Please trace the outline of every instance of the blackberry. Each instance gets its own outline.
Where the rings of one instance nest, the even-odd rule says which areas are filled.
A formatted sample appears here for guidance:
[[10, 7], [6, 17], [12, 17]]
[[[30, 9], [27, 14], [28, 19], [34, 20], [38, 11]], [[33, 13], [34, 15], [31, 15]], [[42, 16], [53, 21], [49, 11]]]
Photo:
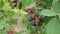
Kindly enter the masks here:
[[44, 21], [44, 17], [40, 17], [39, 20], [41, 22], [43, 22]]
[[35, 12], [35, 16], [37, 16], [38, 18], [39, 14], [38, 12], [37, 12]]
[[30, 21], [35, 20], [35, 16], [29, 16], [28, 19]]
[[15, 7], [17, 6], [17, 3], [12, 3], [12, 6]]
[[43, 22], [39, 22], [39, 26], [42, 26]]
[[18, 4], [18, 8], [21, 9], [22, 7], [22, 3], [23, 2], [19, 1], [16, 3]]
[[35, 20], [35, 15], [33, 15], [32, 18], [32, 20]]
[[37, 22], [35, 22], [35, 26], [39, 26], [39, 23]]
[[36, 26], [35, 23], [35, 21], [31, 21], [30, 23], [32, 26]]
[[34, 8], [33, 7], [28, 9], [28, 13], [34, 13]]
[[17, 0], [12, 0], [12, 8], [16, 7], [17, 5]]
[[29, 21], [32, 21], [32, 17], [30, 15], [28, 18]]
[[42, 6], [43, 6], [43, 3], [42, 2], [38, 2], [37, 5], [37, 7]]

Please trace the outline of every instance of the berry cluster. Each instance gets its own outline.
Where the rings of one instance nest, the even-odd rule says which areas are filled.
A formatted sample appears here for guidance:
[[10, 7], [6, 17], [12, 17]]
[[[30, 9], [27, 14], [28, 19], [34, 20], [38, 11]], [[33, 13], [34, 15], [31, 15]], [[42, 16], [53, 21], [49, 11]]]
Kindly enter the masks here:
[[26, 12], [32, 16], [27, 17], [29, 18], [28, 19], [31, 25], [36, 26], [41, 26], [43, 24], [44, 18], [45, 17], [41, 16], [40, 15], [37, 11], [36, 13], [33, 7], [26, 10], [29, 10]]
[[18, 4], [18, 8], [21, 9], [22, 6], [22, 2], [21, 1], [13, 0], [12, 1], [12, 6], [13, 8], [17, 6]]

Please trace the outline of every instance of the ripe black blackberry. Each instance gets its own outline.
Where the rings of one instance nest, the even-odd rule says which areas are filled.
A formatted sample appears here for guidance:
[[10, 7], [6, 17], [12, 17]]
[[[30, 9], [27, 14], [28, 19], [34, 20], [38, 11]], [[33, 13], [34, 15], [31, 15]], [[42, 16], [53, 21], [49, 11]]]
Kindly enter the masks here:
[[28, 18], [29, 21], [32, 21], [32, 17], [30, 15]]
[[39, 21], [43, 23], [44, 19], [44, 17], [42, 15], [39, 19]]
[[39, 13], [37, 12], [35, 12], [35, 16], [38, 17], [39, 15]]
[[30, 23], [32, 26], [36, 26], [35, 23], [34, 19], [33, 21], [30, 21]]
[[39, 22], [39, 26], [42, 26], [43, 22]]
[[29, 16], [28, 19], [30, 21], [35, 20], [35, 16], [33, 15], [34, 16]]

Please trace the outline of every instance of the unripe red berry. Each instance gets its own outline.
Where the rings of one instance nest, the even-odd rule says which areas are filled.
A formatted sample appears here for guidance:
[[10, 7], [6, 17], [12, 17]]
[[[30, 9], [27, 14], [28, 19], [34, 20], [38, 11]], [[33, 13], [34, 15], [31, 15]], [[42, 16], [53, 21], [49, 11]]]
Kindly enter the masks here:
[[32, 7], [28, 9], [28, 13], [34, 13], [34, 8]]
[[37, 22], [34, 24], [37, 26], [40, 24]]
[[33, 14], [32, 19], [35, 19], [35, 16]]
[[37, 7], [42, 6], [43, 6], [43, 3], [42, 2], [38, 2], [37, 5]]
[[17, 5], [17, 0], [12, 0], [12, 8], [16, 7]]
[[16, 7], [17, 5], [17, 3], [12, 3], [13, 7]]

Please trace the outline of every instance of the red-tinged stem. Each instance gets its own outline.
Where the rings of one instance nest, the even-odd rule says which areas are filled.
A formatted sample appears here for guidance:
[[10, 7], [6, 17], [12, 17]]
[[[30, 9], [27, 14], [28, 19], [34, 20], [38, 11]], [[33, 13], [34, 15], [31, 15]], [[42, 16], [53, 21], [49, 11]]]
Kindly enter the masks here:
[[8, 33], [8, 34], [12, 34], [13, 33], [13, 29], [11, 27]]

